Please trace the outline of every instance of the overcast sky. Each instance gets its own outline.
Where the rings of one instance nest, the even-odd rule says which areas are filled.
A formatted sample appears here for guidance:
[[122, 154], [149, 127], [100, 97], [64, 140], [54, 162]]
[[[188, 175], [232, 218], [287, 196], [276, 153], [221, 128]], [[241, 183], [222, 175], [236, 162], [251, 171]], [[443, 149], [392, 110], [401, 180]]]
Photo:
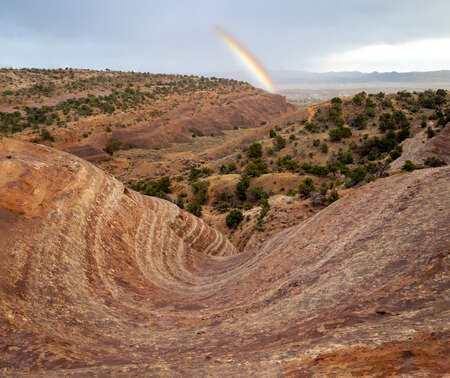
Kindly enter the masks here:
[[213, 25], [218, 24], [234, 35], [266, 68], [273, 70], [344, 71], [348, 70], [373, 71], [398, 71], [450, 69], [450, 0], [280, 0], [276, 1], [228, 0], [162, 0], [0, 0], [0, 66], [27, 67], [75, 67], [173, 73], [232, 72], [246, 69], [214, 32]]

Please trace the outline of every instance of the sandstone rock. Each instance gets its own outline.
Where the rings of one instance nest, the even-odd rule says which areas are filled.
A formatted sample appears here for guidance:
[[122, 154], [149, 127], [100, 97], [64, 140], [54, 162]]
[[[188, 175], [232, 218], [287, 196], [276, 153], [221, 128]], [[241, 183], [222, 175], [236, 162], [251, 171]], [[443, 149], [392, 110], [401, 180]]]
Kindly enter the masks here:
[[221, 234], [167, 201], [141, 196], [82, 159], [42, 146], [4, 139], [0, 147], [0, 375], [79, 376], [331, 376], [441, 376], [448, 373], [449, 311], [446, 299], [449, 293], [450, 207], [450, 167], [427, 169], [381, 179], [353, 191], [303, 223], [276, 234], [259, 247], [236, 255], [236, 250]]

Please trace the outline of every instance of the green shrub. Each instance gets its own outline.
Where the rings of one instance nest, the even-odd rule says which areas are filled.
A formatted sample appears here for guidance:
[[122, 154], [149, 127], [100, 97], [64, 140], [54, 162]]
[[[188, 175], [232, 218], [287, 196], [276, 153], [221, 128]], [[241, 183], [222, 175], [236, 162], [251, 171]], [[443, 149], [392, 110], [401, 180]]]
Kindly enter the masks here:
[[424, 163], [426, 166], [433, 167], [439, 167], [447, 165], [447, 164], [445, 161], [441, 160], [436, 157], [432, 156], [425, 159]]
[[333, 189], [330, 193], [330, 194], [327, 199], [328, 199], [329, 202], [332, 203], [338, 200], [339, 199], [339, 195], [337, 191], [338, 190]]
[[325, 177], [330, 172], [328, 166], [313, 165], [309, 163], [302, 163], [301, 168], [307, 173], [322, 177]]
[[391, 99], [384, 99], [382, 102], [382, 106], [384, 109], [389, 108], [393, 108], [393, 104]]
[[241, 223], [244, 218], [242, 213], [240, 210], [234, 209], [230, 211], [226, 217], [226, 225], [230, 228], [235, 228]]
[[367, 174], [367, 168], [363, 166], [362, 167], [358, 167], [352, 170], [347, 170], [346, 175], [348, 179], [346, 183], [346, 187], [351, 187], [356, 185], [362, 181], [363, 181]]
[[390, 130], [394, 130], [395, 128], [395, 123], [393, 117], [391, 113], [384, 113], [380, 116], [379, 120], [380, 124], [379, 125], [380, 130], [383, 131]]
[[394, 149], [390, 151], [390, 156], [392, 160], [394, 160], [401, 156], [402, 152], [402, 147], [401, 145], [397, 145]]
[[315, 133], [319, 131], [319, 129], [314, 123], [307, 121], [305, 123], [305, 129], [309, 131], [310, 132]]
[[277, 136], [275, 140], [275, 144], [274, 148], [278, 151], [282, 150], [286, 145], [286, 141], [282, 136], [278, 135]]
[[293, 171], [297, 170], [299, 167], [298, 163], [292, 159], [291, 155], [288, 154], [281, 158], [279, 158], [277, 163], [279, 167], [283, 167], [288, 170]]
[[365, 110], [365, 115], [370, 118], [374, 118], [376, 114], [375, 109], [373, 108], [369, 108]]
[[247, 174], [242, 174], [240, 180], [236, 186], [235, 192], [236, 196], [239, 200], [244, 201], [247, 199], [247, 190], [249, 186], [250, 182], [250, 178]]
[[209, 197], [208, 192], [208, 188], [210, 183], [207, 181], [196, 181], [198, 182], [194, 182], [191, 186], [192, 192], [195, 200], [201, 204], [205, 204], [208, 201]]
[[262, 220], [268, 212], [270, 210], [270, 206], [269, 202], [267, 198], [262, 198], [259, 202], [261, 209], [259, 216], [259, 220]]
[[416, 165], [410, 160], [406, 160], [402, 168], [402, 171], [405, 171], [410, 172], [414, 170], [422, 168], [420, 166]]
[[263, 157], [262, 156], [262, 146], [260, 143], [256, 143], [256, 142], [252, 144], [247, 148], [247, 153], [249, 158], [254, 159]]
[[350, 137], [352, 134], [351, 129], [347, 127], [340, 127], [329, 130], [330, 141], [340, 141], [341, 139]]
[[267, 199], [269, 197], [268, 193], [266, 193], [262, 187], [254, 187], [249, 190], [249, 201], [252, 202], [257, 202], [263, 199]]
[[202, 213], [202, 206], [197, 200], [193, 200], [193, 201], [189, 203], [186, 209], [189, 212], [194, 215], [198, 217], [201, 217]]
[[340, 153], [339, 151], [338, 157], [337, 159], [343, 164], [353, 164], [354, 160], [353, 155], [351, 151], [344, 151], [346, 152], [341, 151]]
[[[376, 107], [376, 103], [369, 97], [367, 97], [366, 100], [366, 111], [370, 109], [372, 109]], [[369, 96], [371, 96], [370, 94]]]
[[220, 213], [224, 213], [228, 211], [231, 206], [230, 202], [224, 201], [218, 201], [214, 204], [214, 208]]
[[298, 191], [302, 198], [306, 198], [310, 197], [311, 194], [314, 190], [315, 192], [315, 186], [313, 180], [307, 176], [299, 186]]
[[446, 94], [444, 90], [439, 90], [435, 92], [432, 90], [427, 90], [422, 93], [419, 94], [418, 101], [419, 105], [425, 108], [434, 109], [443, 104], [446, 102]]
[[176, 204], [179, 208], [184, 209], [184, 206], [185, 202], [184, 198], [180, 193], [179, 195], [178, 193], [177, 198]]
[[358, 105], [362, 105], [363, 102], [366, 97], [366, 92], [362, 91], [364, 92], [357, 93], [359, 94], [354, 95], [353, 100], [352, 100], [354, 104]]
[[362, 113], [360, 113], [353, 119], [352, 124], [354, 126], [360, 130], [365, 129], [367, 126], [367, 120], [366, 116]]
[[41, 136], [43, 140], [54, 141], [54, 137], [52, 135], [48, 130], [44, 128], [44, 129], [41, 130]]
[[228, 173], [232, 173], [237, 171], [237, 167], [235, 163], [233, 162], [232, 162], [228, 164]]
[[122, 145], [122, 144], [119, 139], [115, 137], [112, 137], [107, 140], [106, 146], [104, 150], [106, 152], [110, 155], [111, 155], [115, 154], [113, 153], [121, 149]]
[[145, 185], [143, 192], [143, 194], [147, 195], [161, 198], [165, 198], [166, 194], [171, 192], [170, 186], [171, 186], [170, 178], [166, 176], [158, 180], [150, 181]]
[[249, 162], [245, 168], [245, 171], [248, 176], [253, 177], [258, 177], [265, 173], [267, 173], [267, 165], [263, 160], [259, 159], [253, 159], [255, 160]]
[[189, 178], [190, 182], [195, 181], [201, 177], [206, 177], [210, 176], [213, 172], [214, 171], [210, 168], [208, 167], [204, 167], [199, 169], [197, 168], [192, 168], [190, 171]]
[[335, 97], [331, 99], [331, 103], [334, 104], [342, 104], [342, 99], [338, 97]]

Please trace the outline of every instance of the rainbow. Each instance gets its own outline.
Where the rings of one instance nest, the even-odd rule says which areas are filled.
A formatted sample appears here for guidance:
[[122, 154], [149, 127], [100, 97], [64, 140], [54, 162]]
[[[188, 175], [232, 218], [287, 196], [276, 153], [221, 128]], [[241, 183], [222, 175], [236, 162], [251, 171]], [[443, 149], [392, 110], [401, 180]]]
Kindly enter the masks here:
[[214, 28], [216, 32], [226, 43], [239, 57], [251, 71], [261, 83], [264, 87], [264, 88], [270, 92], [275, 92], [275, 87], [271, 78], [267, 72], [257, 60], [252, 56], [250, 52], [246, 49], [229, 33], [220, 27], [216, 25]]

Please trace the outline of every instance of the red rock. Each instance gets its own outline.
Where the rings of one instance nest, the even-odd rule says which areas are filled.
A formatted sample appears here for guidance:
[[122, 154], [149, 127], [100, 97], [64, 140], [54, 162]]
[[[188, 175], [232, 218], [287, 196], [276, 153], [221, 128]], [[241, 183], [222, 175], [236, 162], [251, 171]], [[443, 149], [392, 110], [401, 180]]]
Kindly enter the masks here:
[[140, 195], [82, 159], [42, 146], [4, 139], [0, 143], [0, 369], [1, 375], [22, 375], [28, 372], [45, 376], [87, 375], [138, 376], [160, 375], [165, 376], [351, 376], [356, 374], [370, 376], [441, 376], [448, 373], [449, 317], [448, 307], [450, 232], [450, 167], [427, 169], [378, 180], [353, 191], [303, 223], [278, 233], [265, 242], [262, 247], [236, 255], [236, 249], [219, 233], [167, 201]]

